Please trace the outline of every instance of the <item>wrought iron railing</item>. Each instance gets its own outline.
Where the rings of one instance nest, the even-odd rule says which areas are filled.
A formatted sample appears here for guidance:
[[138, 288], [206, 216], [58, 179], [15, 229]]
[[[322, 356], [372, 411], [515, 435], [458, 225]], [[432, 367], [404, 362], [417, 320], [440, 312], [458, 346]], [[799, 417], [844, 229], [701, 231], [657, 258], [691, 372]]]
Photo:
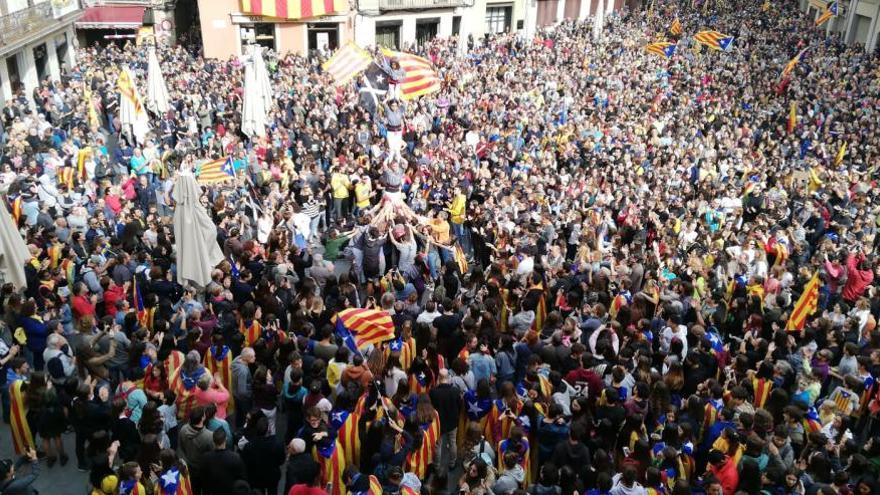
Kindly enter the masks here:
[[469, 5], [468, 0], [379, 0], [379, 9], [384, 11], [393, 10], [414, 10], [425, 9], [452, 8]]
[[15, 41], [35, 32], [56, 22], [53, 13], [51, 2], [44, 2], [0, 17], [0, 46], [7, 45], [15, 42]]

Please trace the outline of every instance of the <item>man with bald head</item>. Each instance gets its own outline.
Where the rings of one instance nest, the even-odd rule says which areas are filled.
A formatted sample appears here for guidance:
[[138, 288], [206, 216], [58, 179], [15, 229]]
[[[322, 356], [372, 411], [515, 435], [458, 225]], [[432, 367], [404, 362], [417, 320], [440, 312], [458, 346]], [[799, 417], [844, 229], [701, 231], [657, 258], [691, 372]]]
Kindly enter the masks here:
[[437, 447], [435, 467], [439, 478], [446, 479], [449, 470], [453, 468], [457, 462], [456, 453], [456, 437], [458, 422], [461, 412], [463, 400], [459, 389], [451, 384], [448, 370], [444, 368], [439, 371], [438, 384], [429, 393], [431, 400], [440, 416], [440, 429], [441, 437], [437, 443]]

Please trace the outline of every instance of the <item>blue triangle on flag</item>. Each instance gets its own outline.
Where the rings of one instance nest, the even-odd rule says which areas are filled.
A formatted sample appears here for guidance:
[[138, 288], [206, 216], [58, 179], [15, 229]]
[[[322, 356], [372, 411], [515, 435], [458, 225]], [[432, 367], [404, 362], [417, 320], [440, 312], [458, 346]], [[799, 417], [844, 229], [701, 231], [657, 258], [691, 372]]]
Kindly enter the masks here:
[[719, 43], [719, 47], [723, 50], [728, 50], [732, 44], [734, 39], [733, 37], [724, 37], [726, 38], [722, 38], [717, 42]]
[[664, 49], [664, 52], [667, 58], [672, 57], [674, 54], [676, 49], [676, 45], [670, 45]]

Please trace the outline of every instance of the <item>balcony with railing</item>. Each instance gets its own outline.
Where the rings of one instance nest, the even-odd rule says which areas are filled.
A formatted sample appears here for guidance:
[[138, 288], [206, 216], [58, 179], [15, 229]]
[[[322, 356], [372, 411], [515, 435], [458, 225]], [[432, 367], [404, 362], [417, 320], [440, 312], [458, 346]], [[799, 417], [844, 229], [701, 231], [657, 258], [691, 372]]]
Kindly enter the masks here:
[[378, 8], [383, 11], [406, 10], [421, 10], [430, 9], [453, 8], [471, 5], [473, 0], [378, 0]]
[[64, 2], [53, 2], [47, 1], [34, 5], [0, 16], [0, 50], [21, 42], [30, 42], [30, 40], [49, 33], [69, 22], [80, 12], [78, 0], [68, 0]]

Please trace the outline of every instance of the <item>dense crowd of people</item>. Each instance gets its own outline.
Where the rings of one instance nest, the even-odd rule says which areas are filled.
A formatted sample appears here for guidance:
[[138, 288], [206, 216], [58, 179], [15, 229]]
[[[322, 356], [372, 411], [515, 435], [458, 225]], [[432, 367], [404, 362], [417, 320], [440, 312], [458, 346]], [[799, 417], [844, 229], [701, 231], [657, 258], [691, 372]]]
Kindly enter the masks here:
[[[154, 118], [147, 142], [135, 143], [119, 120], [116, 75], [125, 64], [145, 86], [147, 51], [132, 45], [82, 49], [61, 81], [44, 81], [30, 94], [19, 92], [2, 107], [2, 190], [31, 252], [23, 290], [2, 286], [0, 352], [3, 416], [20, 459], [0, 461], [0, 494], [30, 494], [39, 471], [76, 461], [91, 494], [458, 493], [462, 495], [880, 494], [880, 354], [876, 169], [880, 155], [878, 57], [814, 26], [793, 1], [698, 4], [659, 2], [649, 11], [613, 13], [598, 40], [587, 22], [565, 21], [530, 38], [512, 32], [470, 41], [463, 57], [453, 37], [411, 49], [431, 59], [443, 81], [441, 91], [402, 103], [397, 89], [370, 111], [360, 104], [357, 81], [336, 88], [318, 56], [267, 55], [275, 101], [265, 138], [241, 134], [242, 62], [204, 59], [183, 46], [158, 48], [173, 109]], [[176, 173], [225, 156], [234, 163], [235, 179], [205, 186], [202, 204], [217, 226], [217, 240], [226, 256], [205, 288], [178, 284], [172, 221]], [[396, 334], [389, 341], [354, 349], [334, 316], [350, 307], [382, 310], [390, 314]], [[689, 36], [707, 26], [736, 38], [729, 51], [702, 50]], [[818, 296], [802, 327], [790, 322], [805, 294], [818, 279]], [[679, 43], [668, 61], [643, 49], [661, 37]], [[779, 76], [787, 62], [806, 48], [799, 64], [787, 76]], [[390, 196], [406, 205], [390, 213], [380, 205]], [[684, 27], [681, 37], [667, 32], [674, 18]]]

